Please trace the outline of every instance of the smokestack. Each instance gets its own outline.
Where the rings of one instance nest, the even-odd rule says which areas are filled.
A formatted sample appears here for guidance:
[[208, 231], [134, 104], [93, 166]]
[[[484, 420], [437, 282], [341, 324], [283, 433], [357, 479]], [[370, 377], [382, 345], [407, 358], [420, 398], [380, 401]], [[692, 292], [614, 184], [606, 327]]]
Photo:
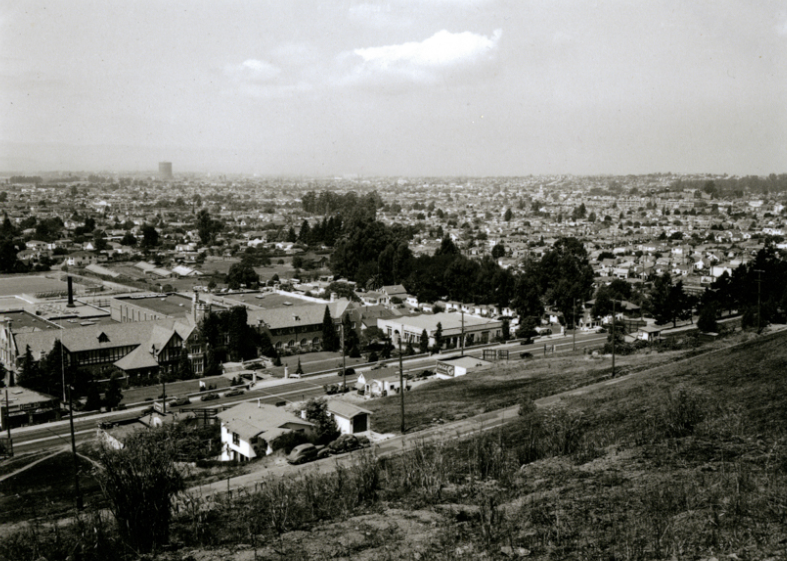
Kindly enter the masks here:
[[73, 296], [73, 288], [72, 277], [69, 275], [67, 279], [68, 299], [67, 308], [74, 308], [75, 306]]

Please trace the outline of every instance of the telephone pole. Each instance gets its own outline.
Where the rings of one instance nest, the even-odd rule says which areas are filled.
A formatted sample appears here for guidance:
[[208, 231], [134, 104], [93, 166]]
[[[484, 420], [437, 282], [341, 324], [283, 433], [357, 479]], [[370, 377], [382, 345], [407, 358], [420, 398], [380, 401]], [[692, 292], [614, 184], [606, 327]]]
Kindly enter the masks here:
[[464, 347], [465, 343], [464, 330], [464, 306], [462, 302], [462, 306], [460, 310], [461, 314], [461, 356], [464, 356]]
[[[10, 416], [9, 399], [8, 390], [9, 392], [8, 384], [6, 384], [5, 390], [5, 418], [3, 421], [7, 429], [8, 447], [9, 445], [8, 456], [13, 458], [13, 443], [11, 434], [10, 423]], [[9, 376], [9, 382], [10, 380], [10, 374]]]
[[404, 332], [404, 327], [402, 324], [402, 330], [399, 335], [398, 345], [399, 347], [399, 362], [400, 370], [399, 374], [400, 382], [401, 414], [401, 431], [403, 435], [406, 429], [405, 422], [405, 410], [404, 391], [405, 393], [403, 370], [402, 345], [402, 339]]
[[753, 271], [758, 274], [757, 284], [758, 282], [758, 295], [757, 318], [757, 333], [760, 334], [761, 332], [761, 284], [762, 280], [761, 279], [761, 274], [765, 271], [758, 269]]
[[347, 388], [346, 383], [346, 357], [345, 344], [344, 325], [344, 321], [341, 324], [341, 344], [342, 352], [343, 384], [343, 392], [346, 392]]
[[616, 312], [615, 307], [616, 301], [614, 298], [613, 301], [612, 328], [612, 371], [611, 375], [613, 379], [615, 376], [615, 353], [616, 335], [617, 337], [615, 319], [616, 321]]
[[83, 510], [83, 501], [79, 483], [79, 476], [78, 459], [76, 449], [75, 436], [73, 418], [72, 385], [68, 385], [68, 397], [70, 414], [69, 416], [72, 451], [74, 470], [75, 493], [76, 497], [76, 506], [77, 510]]
[[576, 349], [576, 332], [577, 328], [576, 315], [576, 297], [574, 300], [573, 312], [574, 316], [573, 326], [572, 345], [572, 350], [575, 351]]

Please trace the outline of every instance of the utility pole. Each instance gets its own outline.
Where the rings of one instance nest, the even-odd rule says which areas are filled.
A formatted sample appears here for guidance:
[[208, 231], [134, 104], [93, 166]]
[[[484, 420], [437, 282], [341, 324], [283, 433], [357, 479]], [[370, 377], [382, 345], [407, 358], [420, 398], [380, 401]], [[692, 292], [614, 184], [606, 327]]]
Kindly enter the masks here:
[[160, 371], [159, 376], [162, 386], [162, 409], [164, 416], [166, 413], [166, 398], [167, 400], [166, 391], [166, 386], [165, 373], [161, 372]]
[[[13, 457], [13, 443], [11, 434], [10, 423], [10, 418], [9, 399], [8, 390], [9, 392], [8, 384], [6, 384], [5, 393], [5, 415], [4, 424], [6, 425], [9, 448], [8, 453], [9, 457]], [[10, 375], [9, 380], [10, 382]]]
[[576, 349], [576, 332], [577, 328], [576, 315], [576, 297], [574, 300], [573, 312], [574, 316], [573, 326], [572, 345], [572, 350], [575, 351]]
[[341, 327], [341, 344], [342, 352], [343, 384], [343, 392], [346, 392], [347, 388], [346, 383], [346, 359], [345, 340], [344, 327], [344, 323], [342, 320]]
[[61, 365], [62, 386], [63, 392], [63, 401], [65, 404], [66, 398], [66, 387], [64, 373], [64, 363], [63, 348], [62, 339], [59, 339]]
[[464, 347], [465, 343], [464, 328], [464, 306], [462, 302], [462, 306], [460, 310], [461, 314], [461, 356], [464, 356]]
[[405, 410], [404, 391], [405, 393], [403, 370], [402, 345], [402, 339], [404, 332], [404, 326], [402, 326], [402, 330], [399, 335], [399, 339], [398, 344], [399, 348], [400, 384], [401, 412], [401, 431], [403, 435], [406, 429], [405, 422]]
[[83, 501], [79, 483], [78, 460], [76, 449], [75, 436], [73, 418], [72, 385], [68, 385], [68, 397], [70, 413], [69, 418], [73, 460], [74, 466], [74, 478], [75, 484], [76, 506], [77, 510], [83, 510]]
[[758, 277], [757, 281], [758, 285], [758, 297], [757, 318], [757, 333], [760, 334], [761, 332], [761, 281], [761, 274], [765, 271], [758, 269], [753, 271], [758, 273]]
[[613, 379], [615, 376], [615, 356], [616, 332], [616, 322], [615, 324], [616, 316], [616, 312], [615, 307], [616, 301], [614, 298], [613, 301], [612, 328], [612, 371], [611, 375]]

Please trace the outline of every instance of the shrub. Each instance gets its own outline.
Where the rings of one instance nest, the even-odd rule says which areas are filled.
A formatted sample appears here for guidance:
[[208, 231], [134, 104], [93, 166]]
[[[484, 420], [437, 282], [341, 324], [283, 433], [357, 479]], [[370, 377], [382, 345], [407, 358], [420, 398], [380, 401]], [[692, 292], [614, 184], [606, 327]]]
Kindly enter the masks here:
[[281, 435], [272, 440], [270, 444], [272, 450], [274, 451], [283, 450], [284, 454], [289, 454], [294, 447], [311, 441], [306, 434], [302, 432], [292, 431]]
[[168, 542], [171, 516], [171, 497], [184, 487], [182, 477], [174, 465], [175, 449], [167, 427], [134, 433], [127, 439], [123, 449], [115, 450], [105, 446], [100, 449], [99, 461], [104, 469], [97, 471], [97, 478], [109, 503], [109, 507], [116, 520], [121, 539], [132, 550], [143, 553], [155, 550]]
[[527, 416], [533, 413], [538, 409], [534, 401], [529, 396], [525, 396], [520, 399], [519, 404], [518, 414], [521, 416]]
[[674, 391], [669, 394], [661, 412], [661, 423], [665, 436], [678, 438], [693, 434], [696, 427], [705, 418], [704, 400], [698, 391], [681, 385]]

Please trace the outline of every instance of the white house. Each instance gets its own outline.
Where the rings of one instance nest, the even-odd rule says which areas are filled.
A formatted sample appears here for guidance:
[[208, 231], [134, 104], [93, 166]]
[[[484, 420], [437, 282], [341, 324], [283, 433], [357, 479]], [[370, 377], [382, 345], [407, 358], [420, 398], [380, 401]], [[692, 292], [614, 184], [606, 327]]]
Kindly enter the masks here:
[[370, 430], [370, 417], [372, 412], [346, 401], [333, 399], [328, 401], [327, 408], [328, 413], [333, 417], [336, 422], [341, 434], [353, 434], [366, 432]]
[[217, 417], [221, 423], [221, 433], [222, 451], [219, 460], [224, 461], [236, 460], [241, 461], [248, 461], [257, 456], [254, 445], [261, 444], [256, 450], [265, 449], [265, 455], [272, 452], [271, 443], [276, 437], [292, 431], [299, 432], [309, 432], [314, 428], [312, 423], [273, 405], [261, 403], [243, 402], [225, 411], [218, 413]]

